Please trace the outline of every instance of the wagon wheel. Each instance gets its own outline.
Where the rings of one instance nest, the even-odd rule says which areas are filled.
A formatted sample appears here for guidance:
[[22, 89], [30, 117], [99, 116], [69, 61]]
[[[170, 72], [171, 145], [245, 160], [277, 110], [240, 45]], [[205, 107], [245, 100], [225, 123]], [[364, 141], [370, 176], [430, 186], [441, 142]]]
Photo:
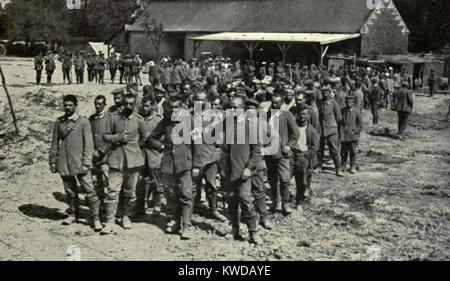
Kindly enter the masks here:
[[0, 56], [5, 56], [6, 54], [6, 50], [7, 52], [6, 46], [4, 44], [0, 44]]

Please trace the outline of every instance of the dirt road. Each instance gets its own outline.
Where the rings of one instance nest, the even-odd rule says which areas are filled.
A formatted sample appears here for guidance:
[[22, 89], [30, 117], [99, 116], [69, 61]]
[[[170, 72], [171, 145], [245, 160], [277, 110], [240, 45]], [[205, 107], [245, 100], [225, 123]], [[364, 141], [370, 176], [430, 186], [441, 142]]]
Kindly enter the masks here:
[[[365, 128], [362, 136], [358, 160], [361, 170], [356, 174], [337, 179], [332, 172], [316, 175], [313, 180], [313, 188], [316, 195], [309, 208], [288, 218], [277, 215], [271, 217], [277, 229], [270, 231], [260, 230], [266, 244], [254, 247], [246, 242], [235, 242], [230, 237], [218, 235], [228, 226], [198, 215], [194, 216], [196, 238], [190, 241], [181, 241], [178, 236], [163, 234], [163, 219], [154, 217], [150, 214], [128, 231], [118, 228], [116, 235], [104, 237], [94, 233], [85, 224], [61, 226], [65, 208], [62, 183], [59, 177], [49, 172], [47, 160], [53, 120], [63, 114], [59, 109], [60, 99], [63, 94], [74, 94], [81, 98], [80, 113], [85, 116], [93, 112], [93, 97], [98, 94], [107, 95], [109, 104], [112, 103], [109, 92], [118, 86], [109, 84], [105, 86], [96, 84], [35, 86], [32, 59], [7, 58], [0, 59], [20, 122], [21, 136], [12, 136], [13, 128], [4, 93], [0, 89], [0, 260], [66, 260], [66, 249], [72, 245], [80, 246], [82, 260], [364, 260], [371, 259], [394, 260], [428, 259], [433, 260], [450, 259], [450, 126], [446, 118], [450, 97], [440, 95], [431, 99], [420, 94], [416, 94], [416, 105], [407, 140], [402, 142], [391, 137], [396, 133], [396, 112], [381, 112], [380, 126], [372, 127], [370, 111], [364, 111]], [[62, 82], [61, 69], [59, 64], [53, 81]]]

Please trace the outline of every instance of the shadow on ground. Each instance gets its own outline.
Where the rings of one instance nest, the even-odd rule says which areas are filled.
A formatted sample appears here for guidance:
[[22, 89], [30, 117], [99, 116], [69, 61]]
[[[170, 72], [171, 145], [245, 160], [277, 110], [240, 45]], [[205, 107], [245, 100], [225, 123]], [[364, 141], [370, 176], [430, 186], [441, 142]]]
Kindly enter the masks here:
[[37, 218], [42, 219], [48, 219], [56, 221], [65, 219], [69, 216], [60, 212], [59, 209], [55, 208], [51, 208], [39, 205], [33, 204], [26, 204], [18, 207], [19, 211], [23, 213], [25, 215], [29, 217]]

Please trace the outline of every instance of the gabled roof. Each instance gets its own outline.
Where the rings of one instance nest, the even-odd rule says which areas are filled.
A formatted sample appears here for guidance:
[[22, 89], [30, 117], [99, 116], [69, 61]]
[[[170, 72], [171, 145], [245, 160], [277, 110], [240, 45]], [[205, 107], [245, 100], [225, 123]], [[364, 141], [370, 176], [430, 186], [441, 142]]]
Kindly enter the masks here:
[[[176, 0], [156, 1], [151, 2], [148, 8], [155, 19], [163, 24], [164, 31], [169, 32], [269, 32], [314, 33], [358, 33], [373, 11], [368, 8], [367, 0]], [[142, 24], [144, 20], [142, 16], [132, 25], [126, 27], [126, 31], [144, 31]]]

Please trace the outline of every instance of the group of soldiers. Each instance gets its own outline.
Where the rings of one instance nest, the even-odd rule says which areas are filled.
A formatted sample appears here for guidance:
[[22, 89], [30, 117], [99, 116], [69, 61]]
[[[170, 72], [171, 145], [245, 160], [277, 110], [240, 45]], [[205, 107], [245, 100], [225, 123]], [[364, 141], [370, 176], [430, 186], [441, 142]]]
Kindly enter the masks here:
[[[378, 124], [377, 111], [391, 102], [391, 109], [399, 112], [399, 139], [403, 139], [406, 126], [412, 111], [413, 98], [406, 82], [400, 78], [399, 84], [390, 69], [380, 71], [358, 68], [347, 71], [295, 65], [269, 64], [262, 62], [257, 71], [254, 62], [246, 60], [243, 64], [219, 57], [198, 62], [194, 59], [188, 62], [164, 58], [157, 64], [149, 62], [149, 83], [140, 90], [138, 80], [112, 92], [114, 104], [107, 108], [106, 97], [101, 94], [94, 99], [96, 112], [88, 118], [77, 115], [77, 97], [67, 94], [63, 100], [65, 115], [56, 120], [50, 152], [50, 171], [60, 174], [69, 200], [69, 218], [66, 223], [77, 221], [79, 216], [79, 192], [85, 193], [90, 212], [92, 227], [103, 234], [112, 234], [116, 223], [127, 229], [131, 228], [133, 219], [146, 214], [147, 208], [153, 208], [153, 215], [164, 213], [167, 219], [166, 232], [179, 234], [182, 239], [192, 239], [192, 214], [201, 203], [202, 188], [206, 193], [210, 217], [221, 222], [230, 221], [232, 236], [241, 241], [240, 221], [245, 221], [249, 231], [249, 242], [257, 244], [264, 243], [258, 233], [259, 226], [271, 230], [273, 226], [268, 219], [269, 212], [280, 212], [288, 217], [295, 210], [300, 212], [312, 197], [311, 178], [316, 173], [325, 172], [328, 160], [333, 160], [335, 174], [339, 177], [356, 173], [357, 148], [363, 125], [362, 112], [364, 108], [371, 108], [374, 118], [374, 124]], [[252, 141], [246, 132], [241, 139], [239, 128], [263, 130], [265, 124], [271, 142]], [[201, 122], [194, 122], [187, 133], [189, 142], [176, 141], [179, 125], [197, 117]], [[202, 138], [207, 132], [222, 136], [222, 141], [207, 142]], [[218, 203], [221, 193], [228, 208], [219, 209]], [[213, 112], [214, 118], [206, 118], [207, 112]]]
[[52, 51], [48, 51], [46, 57], [40, 52], [34, 59], [34, 68], [36, 72], [36, 84], [40, 86], [42, 77], [42, 72], [44, 68], [47, 76], [47, 85], [52, 85], [52, 77], [56, 68], [55, 59], [61, 62], [63, 77], [63, 83], [72, 84], [72, 69], [74, 69], [77, 84], [83, 84], [85, 73], [87, 73], [88, 81], [91, 82], [95, 81], [100, 84], [105, 84], [105, 71], [109, 70], [111, 83], [115, 82], [117, 72], [119, 72], [119, 84], [131, 84], [133, 81], [142, 85], [142, 81], [140, 75], [142, 68], [142, 61], [138, 54], [125, 54], [123, 57], [115, 53], [111, 53], [110, 58], [105, 58], [105, 54], [100, 50], [97, 55], [89, 53], [86, 56], [84, 51], [80, 51], [76, 53], [67, 51], [62, 51], [56, 56]]

